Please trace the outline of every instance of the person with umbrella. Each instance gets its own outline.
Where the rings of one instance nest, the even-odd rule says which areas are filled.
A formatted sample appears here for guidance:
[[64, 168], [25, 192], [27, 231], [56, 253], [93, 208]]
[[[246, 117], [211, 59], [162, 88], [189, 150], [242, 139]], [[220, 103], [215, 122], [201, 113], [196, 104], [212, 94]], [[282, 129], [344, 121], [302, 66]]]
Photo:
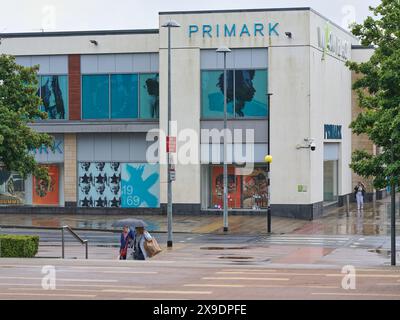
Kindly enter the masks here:
[[145, 247], [145, 243], [147, 242], [151, 242], [153, 239], [149, 232], [144, 228], [148, 225], [142, 221], [140, 221], [135, 224], [135, 235], [136, 235], [133, 242], [134, 246], [134, 259], [137, 260], [145, 260], [149, 257]]
[[122, 260], [126, 260], [128, 255], [128, 248], [134, 239], [135, 237], [134, 231], [131, 230], [129, 226], [130, 225], [124, 225], [123, 228], [120, 239], [120, 252], [119, 259]]

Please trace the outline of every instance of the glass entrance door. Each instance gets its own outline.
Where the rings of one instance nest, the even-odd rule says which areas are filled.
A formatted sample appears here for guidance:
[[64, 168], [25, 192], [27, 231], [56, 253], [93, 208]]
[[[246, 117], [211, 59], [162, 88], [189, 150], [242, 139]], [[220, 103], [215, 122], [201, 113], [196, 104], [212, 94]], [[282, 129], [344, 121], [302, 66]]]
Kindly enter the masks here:
[[337, 202], [338, 200], [338, 160], [334, 160], [330, 161], [324, 161], [324, 202]]

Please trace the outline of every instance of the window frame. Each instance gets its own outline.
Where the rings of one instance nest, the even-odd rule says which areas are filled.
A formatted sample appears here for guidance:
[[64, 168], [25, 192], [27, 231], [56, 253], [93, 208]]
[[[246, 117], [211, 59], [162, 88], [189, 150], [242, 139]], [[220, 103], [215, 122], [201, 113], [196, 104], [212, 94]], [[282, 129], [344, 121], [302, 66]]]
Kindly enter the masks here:
[[[268, 109], [266, 116], [258, 117], [250, 116], [252, 117], [238, 117], [235, 110], [236, 98], [236, 75], [235, 71], [251, 70], [260, 71], [267, 71], [267, 87], [266, 89], [268, 95], [269, 91], [269, 68], [226, 68], [227, 71], [233, 71], [233, 94], [234, 98], [233, 103], [233, 113], [235, 115], [231, 118], [228, 114], [227, 121], [254, 120], [268, 120]], [[219, 118], [213, 117], [208, 118], [203, 116], [203, 102], [202, 85], [203, 71], [225, 71], [222, 69], [216, 69], [209, 68], [205, 69], [200, 69], [200, 109], [201, 107], [200, 114], [200, 121], [223, 121], [224, 117]], [[267, 98], [267, 109], [269, 107]]]
[[[133, 122], [159, 122], [159, 118], [153, 119], [140, 118], [140, 107], [141, 109], [140, 102], [140, 76], [143, 74], [161, 74], [158, 72], [144, 72], [119, 72], [97, 73], [85, 73], [80, 75], [81, 79], [81, 92], [80, 96], [81, 102], [81, 121], [94, 122], [128, 122], [126, 121]], [[111, 75], [137, 75], [138, 79], [138, 84], [137, 88], [138, 92], [137, 94], [138, 112], [138, 118], [111, 118], [111, 110], [112, 112], [111, 105]], [[109, 84], [108, 88], [109, 96], [109, 109], [108, 118], [104, 119], [87, 119], [83, 118], [83, 80], [82, 82], [84, 76], [94, 76], [97, 75], [109, 76]]]
[[67, 107], [66, 118], [64, 119], [49, 119], [51, 118], [43, 119], [39, 119], [35, 120], [35, 122], [40, 123], [44, 123], [48, 121], [55, 122], [62, 122], [69, 121], [69, 109], [70, 105], [69, 96], [69, 74], [64, 73], [56, 74], [49, 74], [45, 73], [43, 74], [37, 74], [39, 89], [38, 87], [39, 94], [39, 98], [42, 99], [41, 96], [42, 92], [41, 85], [41, 78], [43, 77], [62, 76], [66, 76], [67, 82], [67, 97], [66, 95], [67, 102], [66, 100]]

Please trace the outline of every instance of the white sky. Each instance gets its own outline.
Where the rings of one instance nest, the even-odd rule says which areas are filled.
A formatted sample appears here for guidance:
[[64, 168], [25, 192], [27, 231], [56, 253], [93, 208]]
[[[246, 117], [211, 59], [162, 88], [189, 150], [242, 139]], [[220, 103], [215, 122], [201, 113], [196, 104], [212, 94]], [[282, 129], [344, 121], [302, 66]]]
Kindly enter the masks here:
[[158, 28], [158, 12], [164, 11], [235, 9], [287, 7], [311, 7], [343, 27], [347, 27], [348, 23], [355, 20], [361, 22], [369, 13], [368, 7], [377, 5], [380, 0], [195, 0], [81, 0], [0, 0], [0, 33], [21, 32], [53, 31], [86, 30], [127, 29], [137, 29]]

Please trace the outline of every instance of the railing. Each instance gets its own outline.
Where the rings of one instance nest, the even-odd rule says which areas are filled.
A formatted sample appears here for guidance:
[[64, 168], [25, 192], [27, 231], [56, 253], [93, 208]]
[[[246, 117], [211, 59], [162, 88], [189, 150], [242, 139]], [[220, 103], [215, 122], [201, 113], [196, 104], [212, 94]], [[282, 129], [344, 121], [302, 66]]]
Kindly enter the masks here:
[[85, 245], [85, 258], [88, 259], [88, 240], [85, 240], [83, 239], [67, 225], [61, 228], [62, 234], [62, 259], [66, 258], [65, 257], [65, 247], [64, 230], [68, 231], [71, 235], [83, 245]]

